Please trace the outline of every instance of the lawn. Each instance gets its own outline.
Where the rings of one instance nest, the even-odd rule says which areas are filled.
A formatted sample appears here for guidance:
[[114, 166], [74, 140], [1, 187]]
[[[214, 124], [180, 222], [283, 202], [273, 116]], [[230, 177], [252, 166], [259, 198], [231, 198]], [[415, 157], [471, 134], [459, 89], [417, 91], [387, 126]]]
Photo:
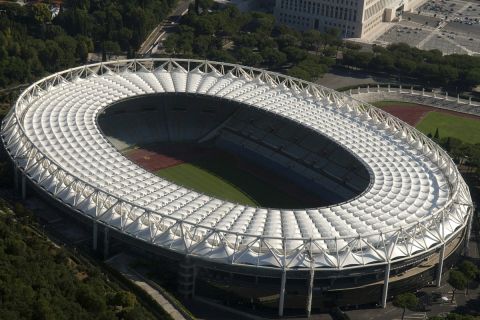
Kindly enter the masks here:
[[[280, 190], [274, 183], [270, 183], [264, 179], [245, 169], [245, 163], [237, 157], [230, 155], [211, 157], [196, 160], [191, 163], [184, 163], [157, 171], [156, 174], [161, 177], [180, 185], [217, 198], [246, 205], [255, 206], [283, 208], [290, 208], [311, 207], [316, 206], [316, 203], [311, 203], [309, 200], [301, 199], [284, 190]], [[293, 184], [286, 180], [282, 182], [288, 185]], [[253, 166], [249, 162], [248, 166]]]
[[416, 128], [426, 134], [431, 133], [433, 136], [438, 127], [440, 137], [453, 137], [461, 140], [466, 143], [472, 143], [470, 144], [480, 143], [480, 122], [479, 120], [462, 117], [439, 112], [429, 112], [417, 126]]
[[241, 190], [234, 185], [213, 174], [206, 170], [189, 163], [185, 163], [160, 170], [155, 173], [159, 176], [188, 188], [199, 191], [211, 196], [235, 202], [253, 206], [257, 204], [254, 200]]
[[372, 104], [413, 125], [419, 130], [425, 134], [429, 134], [434, 135], [438, 127], [440, 137], [453, 137], [459, 139], [464, 142], [473, 144], [480, 143], [480, 120], [450, 113], [437, 109], [408, 102], [394, 101], [379, 101]]

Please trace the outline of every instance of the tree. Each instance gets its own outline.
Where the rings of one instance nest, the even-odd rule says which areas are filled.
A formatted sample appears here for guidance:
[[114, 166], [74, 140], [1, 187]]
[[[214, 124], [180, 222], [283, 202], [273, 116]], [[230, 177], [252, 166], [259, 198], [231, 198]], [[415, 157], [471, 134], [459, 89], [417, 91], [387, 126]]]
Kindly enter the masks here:
[[272, 48], [265, 48], [261, 53], [262, 57], [264, 58], [264, 62], [270, 67], [277, 67], [282, 65], [287, 61], [287, 57], [285, 53], [282, 52]]
[[303, 79], [308, 81], [312, 79], [310, 79], [310, 75], [308, 72], [301, 68], [297, 66], [295, 66], [288, 70], [288, 75], [298, 78]]
[[197, 15], [198, 15], [203, 12], [205, 12], [213, 5], [214, 1], [212, 0], [195, 0], [195, 10]]
[[43, 3], [37, 3], [31, 6], [31, 14], [33, 19], [37, 24], [42, 25], [50, 21], [51, 19], [51, 14], [49, 9], [47, 5]]
[[479, 67], [467, 71], [465, 75], [465, 79], [469, 86], [472, 86], [480, 84], [480, 67]]
[[433, 137], [434, 140], [438, 140], [440, 138], [439, 134], [439, 130], [437, 127], [435, 133]]
[[441, 84], [448, 85], [458, 80], [459, 76], [458, 69], [449, 65], [444, 65], [440, 64], [439, 67], [439, 75], [442, 75], [438, 78], [439, 82], [444, 82]]
[[293, 47], [288, 47], [282, 50], [287, 56], [288, 60], [288, 62], [296, 64], [297, 63], [307, 58], [307, 52], [304, 50], [297, 47], [295, 47], [291, 46]]
[[130, 292], [126, 291], [118, 291], [112, 298], [112, 299], [111, 303], [116, 306], [120, 306], [124, 308], [133, 308], [137, 302], [135, 295]]
[[457, 270], [451, 270], [449, 274], [448, 282], [453, 288], [452, 301], [453, 303], [456, 291], [457, 290], [463, 290], [465, 289], [467, 284], [467, 280], [463, 273]]
[[236, 60], [229, 52], [222, 50], [210, 50], [208, 54], [208, 59], [215, 61], [219, 61], [231, 63], [235, 63], [237, 61]]
[[284, 48], [296, 46], [298, 44], [299, 40], [294, 36], [290, 34], [286, 34], [284, 35], [280, 35], [276, 40], [278, 45], [281, 50]]
[[406, 309], [412, 310], [413, 309], [418, 305], [418, 298], [412, 293], [404, 293], [395, 297], [393, 303], [395, 306], [403, 308], [402, 316], [402, 320], [404, 319], [404, 317]]
[[415, 71], [416, 67], [416, 62], [409, 59], [403, 58], [399, 58], [395, 64], [395, 65], [399, 70], [401, 72], [405, 74], [411, 74]]
[[467, 280], [467, 295], [468, 293], [468, 283], [476, 278], [479, 273], [479, 269], [478, 268], [475, 264], [470, 261], [466, 260], [463, 260], [458, 266], [459, 269], [463, 274]]
[[370, 52], [361, 52], [359, 51], [347, 50], [343, 57], [343, 63], [348, 66], [352, 66], [362, 68], [367, 68], [369, 65], [374, 55]]
[[388, 53], [383, 53], [385, 54], [381, 54], [374, 56], [370, 63], [370, 67], [374, 70], [385, 72], [388, 72], [395, 71], [394, 58], [393, 56]]
[[258, 53], [253, 51], [253, 50], [246, 48], [242, 48], [239, 50], [237, 55], [239, 60], [244, 64], [248, 66], [255, 66], [259, 64], [263, 61], [263, 57]]
[[118, 43], [113, 41], [105, 41], [104, 46], [104, 50], [106, 54], [110, 57], [112, 55], [117, 55], [121, 53], [121, 51], [120, 47]]
[[247, 30], [252, 32], [266, 36], [270, 35], [272, 31], [275, 24], [275, 20], [274, 16], [262, 13], [256, 12], [252, 14], [253, 18], [247, 27]]

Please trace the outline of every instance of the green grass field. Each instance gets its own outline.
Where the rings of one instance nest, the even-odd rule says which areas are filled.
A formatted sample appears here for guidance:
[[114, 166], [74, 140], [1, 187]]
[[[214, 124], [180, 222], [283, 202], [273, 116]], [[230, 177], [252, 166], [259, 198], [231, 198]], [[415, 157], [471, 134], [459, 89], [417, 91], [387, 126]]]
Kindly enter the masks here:
[[480, 143], [480, 122], [479, 120], [462, 117], [439, 112], [429, 112], [416, 127], [416, 128], [426, 134], [430, 133], [433, 135], [438, 127], [440, 137], [451, 137], [459, 139], [464, 142], [473, 144]]
[[179, 184], [191, 189], [196, 190], [215, 197], [229, 200], [235, 202], [253, 206], [257, 204], [254, 200], [236, 186], [213, 174], [206, 170], [189, 163], [185, 163], [160, 170], [157, 173], [158, 176]]
[[[317, 207], [318, 203], [311, 203], [309, 200], [301, 199], [283, 190], [278, 189], [274, 184], [268, 182], [240, 167], [238, 163], [238, 158], [227, 155], [224, 157], [210, 157], [203, 159], [199, 159], [192, 163], [184, 163], [157, 171], [156, 174], [161, 177], [180, 185], [217, 198], [246, 205], [255, 206], [285, 208]], [[292, 183], [285, 181], [285, 183]]]
[[[452, 137], [461, 140], [462, 142], [471, 144], [480, 143], [480, 120], [455, 115], [440, 111], [429, 111], [424, 117], [416, 126], [417, 129], [425, 134], [430, 134], [433, 136], [438, 127], [440, 137]], [[379, 108], [384, 108], [392, 105], [410, 107], [418, 106], [419, 105], [408, 102], [384, 100], [386, 101], [382, 101], [374, 102], [373, 105]]]
[[392, 105], [410, 107], [417, 106], [418, 104], [402, 101], [389, 100], [385, 100], [383, 101], [378, 101], [371, 103], [374, 106], [381, 109]]

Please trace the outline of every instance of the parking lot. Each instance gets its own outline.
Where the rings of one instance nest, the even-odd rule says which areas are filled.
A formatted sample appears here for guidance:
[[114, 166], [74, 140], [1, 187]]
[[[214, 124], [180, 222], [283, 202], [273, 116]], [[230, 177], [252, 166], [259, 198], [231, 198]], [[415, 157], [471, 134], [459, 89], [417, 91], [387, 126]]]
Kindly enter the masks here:
[[480, 2], [474, 2], [459, 0], [430, 0], [413, 12], [404, 12], [402, 21], [398, 22], [382, 35], [375, 40], [374, 43], [385, 45], [389, 43], [404, 42], [424, 50], [437, 49], [441, 51], [445, 54], [455, 54], [453, 53], [476, 55], [480, 55]]

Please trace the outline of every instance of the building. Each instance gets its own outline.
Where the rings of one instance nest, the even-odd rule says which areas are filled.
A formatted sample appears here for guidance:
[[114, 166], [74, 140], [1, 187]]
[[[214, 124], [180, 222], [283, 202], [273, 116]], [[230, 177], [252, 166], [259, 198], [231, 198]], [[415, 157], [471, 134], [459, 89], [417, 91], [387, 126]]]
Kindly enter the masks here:
[[334, 28], [340, 30], [343, 38], [368, 38], [377, 34], [380, 28], [382, 22], [391, 22], [401, 18], [403, 11], [409, 11], [423, 4], [426, 0], [276, 0], [274, 13], [278, 23], [287, 25], [301, 31], [312, 29], [323, 31]]

